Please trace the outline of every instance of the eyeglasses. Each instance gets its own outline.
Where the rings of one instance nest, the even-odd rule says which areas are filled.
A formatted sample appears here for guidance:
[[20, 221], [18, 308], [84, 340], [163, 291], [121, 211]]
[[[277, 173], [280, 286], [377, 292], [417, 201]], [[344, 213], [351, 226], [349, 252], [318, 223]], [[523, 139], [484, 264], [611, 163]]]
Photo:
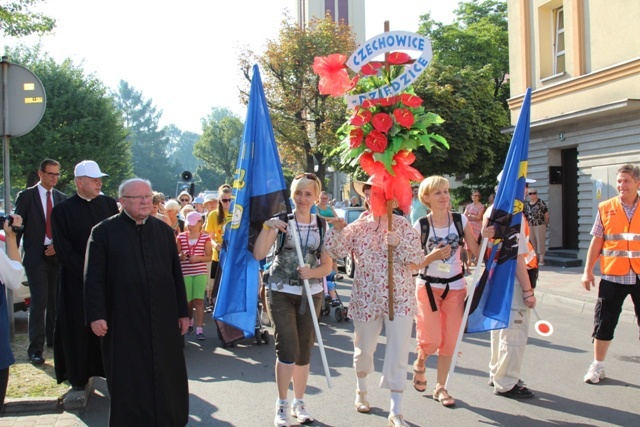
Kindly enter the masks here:
[[45, 171], [41, 171], [44, 173], [52, 177], [60, 177], [61, 175], [60, 173], [56, 173]]
[[231, 202], [232, 199], [221, 199], [219, 200], [223, 203], [227, 203]]
[[527, 194], [532, 195], [537, 195], [537, 192], [530, 192]]
[[120, 197], [127, 199], [146, 200], [151, 200], [153, 197], [153, 195], [138, 195], [134, 196], [124, 195]]

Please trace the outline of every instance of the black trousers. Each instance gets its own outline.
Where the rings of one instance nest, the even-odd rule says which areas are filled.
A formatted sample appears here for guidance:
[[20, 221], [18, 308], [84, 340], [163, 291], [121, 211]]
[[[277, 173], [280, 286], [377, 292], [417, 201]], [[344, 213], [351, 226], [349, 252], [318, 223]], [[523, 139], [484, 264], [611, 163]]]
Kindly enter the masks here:
[[57, 287], [59, 279], [59, 261], [57, 256], [45, 256], [43, 251], [42, 257], [35, 266], [25, 267], [25, 270], [29, 285], [31, 297], [28, 319], [29, 339], [28, 356], [44, 351], [45, 339], [49, 345], [53, 344]]

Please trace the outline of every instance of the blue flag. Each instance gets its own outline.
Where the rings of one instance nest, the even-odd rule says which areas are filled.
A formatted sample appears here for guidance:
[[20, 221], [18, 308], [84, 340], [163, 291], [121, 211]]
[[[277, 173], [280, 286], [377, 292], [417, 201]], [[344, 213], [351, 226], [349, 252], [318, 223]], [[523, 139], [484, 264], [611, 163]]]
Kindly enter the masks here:
[[467, 325], [467, 332], [480, 332], [489, 330], [506, 328], [509, 323], [518, 253], [518, 236], [523, 218], [524, 192], [526, 181], [530, 126], [530, 106], [531, 88], [526, 93], [502, 172], [489, 222], [496, 230], [493, 248], [486, 262], [487, 268], [477, 285]]
[[255, 332], [259, 283], [259, 261], [253, 257], [253, 244], [259, 233], [265, 220], [289, 212], [288, 193], [283, 175], [258, 66], [254, 65], [247, 115], [233, 185], [233, 200], [230, 208], [233, 218], [231, 222], [226, 225], [217, 280], [220, 284], [213, 315], [215, 319], [231, 325], [243, 331], [246, 338], [253, 336]]

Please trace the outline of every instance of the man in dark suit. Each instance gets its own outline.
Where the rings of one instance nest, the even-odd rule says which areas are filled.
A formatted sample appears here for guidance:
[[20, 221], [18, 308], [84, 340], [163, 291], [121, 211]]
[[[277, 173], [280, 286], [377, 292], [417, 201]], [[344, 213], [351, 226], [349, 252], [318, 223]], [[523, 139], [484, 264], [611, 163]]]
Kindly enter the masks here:
[[29, 284], [31, 296], [31, 302], [29, 310], [29, 344], [27, 352], [32, 364], [41, 366], [45, 361], [43, 354], [45, 338], [49, 347], [53, 347], [53, 339], [55, 316], [56, 290], [58, 280], [59, 264], [52, 241], [50, 214], [54, 206], [67, 198], [65, 194], [53, 188], [57, 183], [60, 176], [60, 163], [51, 159], [46, 159], [41, 162], [38, 174], [40, 181], [34, 186], [20, 192], [17, 197], [15, 213], [22, 216], [25, 229], [22, 236], [24, 252], [23, 263]]

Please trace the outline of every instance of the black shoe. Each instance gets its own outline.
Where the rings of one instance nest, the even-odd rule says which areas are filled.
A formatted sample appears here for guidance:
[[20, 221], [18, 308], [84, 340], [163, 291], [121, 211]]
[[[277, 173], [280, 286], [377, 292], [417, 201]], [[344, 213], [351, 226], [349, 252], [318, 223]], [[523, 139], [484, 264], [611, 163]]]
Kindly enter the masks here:
[[340, 301], [337, 299], [333, 299], [331, 302], [331, 307], [339, 307], [340, 305]]
[[43, 356], [42, 357], [42, 352], [37, 352], [35, 353], [29, 357], [31, 364], [35, 366], [40, 366], [44, 364], [45, 360]]
[[493, 392], [497, 395], [507, 397], [507, 398], [518, 399], [532, 398], [534, 395], [534, 393], [524, 386], [519, 386], [517, 383], [512, 389], [506, 392]]

